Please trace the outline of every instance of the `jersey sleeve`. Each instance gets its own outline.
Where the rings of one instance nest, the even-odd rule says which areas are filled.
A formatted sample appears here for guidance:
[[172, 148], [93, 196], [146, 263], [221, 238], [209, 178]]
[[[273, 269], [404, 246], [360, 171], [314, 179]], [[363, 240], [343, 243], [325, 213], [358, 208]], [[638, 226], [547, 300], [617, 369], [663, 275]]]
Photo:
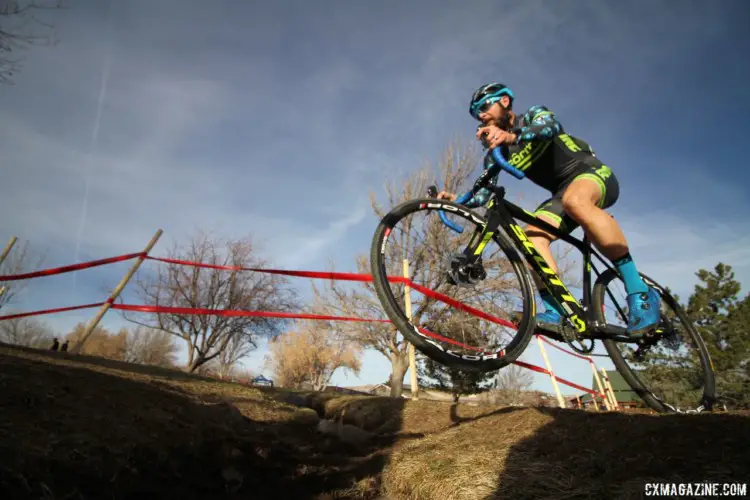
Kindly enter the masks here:
[[[487, 204], [492, 194], [491, 189], [484, 187], [477, 191], [477, 192], [471, 199], [464, 203], [464, 205], [470, 208], [475, 208]], [[490, 152], [485, 155], [483, 167], [486, 170], [496, 163]], [[496, 185], [499, 175], [499, 174], [493, 177], [490, 181], [490, 185]]]
[[489, 200], [492, 193], [488, 188], [483, 187], [469, 200], [462, 204], [469, 208], [476, 208], [485, 205]]
[[512, 132], [517, 136], [517, 143], [536, 141], [549, 141], [563, 131], [562, 126], [556, 117], [554, 113], [544, 106], [538, 105], [530, 108], [523, 116], [521, 120], [522, 127], [513, 128]]

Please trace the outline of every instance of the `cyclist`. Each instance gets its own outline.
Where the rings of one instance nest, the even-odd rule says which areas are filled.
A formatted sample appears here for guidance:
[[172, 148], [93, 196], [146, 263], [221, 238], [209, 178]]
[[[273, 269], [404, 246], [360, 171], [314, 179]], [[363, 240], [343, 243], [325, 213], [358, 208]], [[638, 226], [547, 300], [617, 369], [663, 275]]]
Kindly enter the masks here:
[[[627, 291], [628, 315], [627, 331], [631, 334], [645, 333], [659, 321], [660, 295], [645, 284], [638, 272], [619, 224], [603, 210], [612, 206], [619, 197], [619, 184], [613, 172], [597, 158], [593, 150], [585, 141], [567, 134], [553, 112], [544, 106], [532, 106], [521, 116], [516, 116], [512, 109], [514, 94], [508, 87], [500, 83], [482, 85], [472, 96], [469, 109], [471, 116], [480, 122], [475, 135], [490, 149], [500, 146], [504, 158], [513, 166], [523, 171], [532, 182], [551, 192], [552, 196], [541, 204], [535, 211], [536, 216], [567, 234], [580, 226], [595, 246], [611, 261], [621, 274]], [[533, 275], [546, 310], [535, 317], [542, 328], [546, 324], [559, 325], [565, 312]], [[539, 228], [531, 226], [526, 229], [529, 239], [556, 274], [558, 269], [549, 247], [556, 238]], [[464, 205], [471, 207], [482, 206], [489, 201], [490, 189], [484, 188]], [[495, 163], [489, 150], [483, 162], [485, 170]], [[454, 201], [457, 195], [443, 191], [437, 197]]]

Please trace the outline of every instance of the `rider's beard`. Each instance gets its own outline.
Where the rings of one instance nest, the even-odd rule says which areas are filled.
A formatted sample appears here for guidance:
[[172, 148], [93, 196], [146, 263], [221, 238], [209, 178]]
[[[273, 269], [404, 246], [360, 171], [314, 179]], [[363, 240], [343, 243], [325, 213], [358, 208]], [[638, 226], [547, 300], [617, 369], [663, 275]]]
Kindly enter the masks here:
[[508, 108], [501, 107], [502, 111], [501, 112], [501, 117], [497, 120], [494, 121], [496, 126], [504, 130], [509, 130], [515, 117], [514, 113]]

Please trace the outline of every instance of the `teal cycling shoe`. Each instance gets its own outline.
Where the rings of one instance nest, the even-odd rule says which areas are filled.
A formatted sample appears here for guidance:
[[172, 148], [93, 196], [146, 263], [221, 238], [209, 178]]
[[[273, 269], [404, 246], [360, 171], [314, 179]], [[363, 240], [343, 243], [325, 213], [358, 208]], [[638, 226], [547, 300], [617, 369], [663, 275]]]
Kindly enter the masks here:
[[638, 293], [627, 295], [628, 313], [628, 320], [627, 333], [632, 335], [642, 334], [653, 328], [658, 324], [660, 317], [660, 307], [661, 299], [658, 293], [650, 287], [647, 293]]
[[549, 309], [545, 311], [536, 315], [535, 320], [536, 318], [537, 323], [543, 323], [552, 324], [557, 326], [561, 323], [563, 318], [557, 311]]

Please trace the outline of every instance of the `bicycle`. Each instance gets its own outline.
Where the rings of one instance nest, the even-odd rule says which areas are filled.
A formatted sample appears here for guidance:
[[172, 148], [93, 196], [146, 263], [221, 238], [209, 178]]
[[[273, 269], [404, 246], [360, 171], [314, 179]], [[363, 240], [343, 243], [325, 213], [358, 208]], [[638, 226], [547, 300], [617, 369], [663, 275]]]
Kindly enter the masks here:
[[[642, 273], [644, 281], [662, 296], [661, 321], [656, 328], [642, 335], [628, 335], [624, 326], [617, 326], [606, 319], [605, 294], [615, 302], [620, 319], [627, 324], [625, 311], [615, 300], [609, 285], [621, 275], [594, 249], [586, 236], [580, 239], [567, 234], [505, 199], [505, 187], [494, 185], [484, 218], [463, 205], [503, 169], [520, 180], [526, 175], [505, 161], [498, 147], [491, 151], [496, 163], [481, 174], [470, 191], [453, 201], [435, 199], [437, 188], [430, 185], [428, 197], [408, 200], [395, 207], [383, 217], [375, 231], [371, 245], [370, 262], [374, 288], [386, 314], [404, 337], [426, 356], [448, 367], [484, 372], [498, 370], [516, 360], [526, 348], [535, 331], [555, 341], [568, 343], [575, 351], [585, 354], [593, 352], [595, 340], [601, 340], [615, 367], [636, 394], [651, 408], [659, 412], [698, 412], [711, 409], [716, 399], [714, 368], [705, 344], [678, 302], [667, 289]], [[512, 321], [496, 317], [488, 322], [513, 324], [516, 332], [507, 347], [489, 351], [467, 346], [444, 334], [439, 335], [413, 323], [403, 310], [389, 283], [400, 279], [388, 277], [384, 261], [392, 230], [404, 217], [424, 211], [428, 213], [437, 211], [443, 224], [459, 234], [463, 234], [464, 227], [446, 218], [446, 211], [474, 226], [471, 238], [462, 251], [452, 255], [440, 283], [449, 287], [472, 287], [488, 277], [483, 261], [483, 252], [490, 241], [495, 242], [508, 260], [506, 267], [511, 268], [517, 277], [521, 291], [521, 311], [508, 316]], [[675, 379], [682, 383], [703, 384], [695, 409], [684, 410], [664, 401], [665, 393], [658, 395], [641, 378], [652, 372], [632, 369], [618, 345], [634, 344], [638, 347], [632, 359], [639, 361], [662, 339], [674, 351], [686, 337], [694, 345], [693, 366], [700, 365], [701, 377], [684, 374]], [[577, 300], [528, 239], [517, 220], [534, 225], [569, 243], [583, 255], [583, 284], [581, 302]], [[539, 328], [535, 320], [536, 308], [530, 272], [534, 272], [566, 313], [562, 324], [555, 328]], [[686, 390], [675, 386], [671, 390], [684, 403]], [[593, 264], [594, 256], [607, 268], [601, 273]], [[454, 301], [453, 305], [476, 314], [477, 310]], [[426, 293], [425, 288], [410, 281], [409, 286]], [[675, 322], [681, 324], [687, 336], [679, 335]], [[469, 354], [458, 352], [454, 346], [467, 347]], [[592, 268], [597, 277], [592, 287]], [[483, 334], [472, 334], [475, 340]], [[668, 306], [673, 314], [664, 312]]]

